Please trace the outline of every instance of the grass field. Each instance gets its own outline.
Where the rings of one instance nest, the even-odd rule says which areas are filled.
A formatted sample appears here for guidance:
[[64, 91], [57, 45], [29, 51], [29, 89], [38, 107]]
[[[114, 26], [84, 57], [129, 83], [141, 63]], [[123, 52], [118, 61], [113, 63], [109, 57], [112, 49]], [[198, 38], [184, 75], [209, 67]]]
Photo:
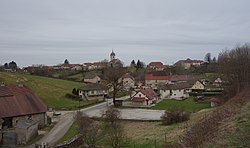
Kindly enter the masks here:
[[[187, 127], [190, 127], [195, 123], [203, 119], [204, 117], [205, 116], [210, 114], [213, 110], [214, 109], [204, 109], [204, 110], [191, 114], [190, 120], [188, 121], [176, 124], [170, 125], [165, 126], [160, 123], [162, 122], [144, 122], [122, 121], [122, 123], [121, 123], [124, 128], [125, 135], [123, 147], [130, 148], [150, 148], [155, 147], [155, 143], [156, 143], [156, 147], [162, 147], [166, 143], [164, 142], [173, 143], [177, 143], [181, 135], [185, 132]], [[59, 144], [74, 137], [77, 133], [78, 128], [76, 123], [74, 123], [69, 130], [64, 136], [62, 139], [57, 142], [57, 144]], [[108, 142], [105, 136], [98, 140], [97, 144], [102, 147], [108, 148], [111, 147]], [[100, 121], [95, 121], [98, 122], [102, 122]]]
[[[66, 98], [65, 95], [67, 93], [71, 93], [73, 88], [78, 88], [83, 86], [84, 84], [83, 83], [75, 82], [64, 80], [50, 78], [38, 76], [23, 74], [0, 72], [0, 79], [2, 79], [8, 85], [16, 85], [16, 82], [18, 79], [31, 88], [43, 101], [48, 107], [55, 108], [62, 108], [75, 109], [79, 104], [79, 102], [77, 101]], [[81, 105], [87, 105], [94, 102], [89, 101], [87, 102], [83, 101], [82, 100]]]
[[66, 77], [70, 79], [71, 79], [75, 81], [82, 82], [83, 80], [83, 74], [82, 73], [79, 73], [77, 74]]
[[198, 103], [194, 102], [193, 97], [189, 97], [188, 99], [182, 101], [174, 100], [164, 100], [158, 103], [156, 106], [152, 107], [152, 109], [166, 110], [170, 109], [174, 107], [180, 108], [184, 110], [193, 112], [201, 110], [201, 109], [210, 108], [210, 104], [208, 103]]

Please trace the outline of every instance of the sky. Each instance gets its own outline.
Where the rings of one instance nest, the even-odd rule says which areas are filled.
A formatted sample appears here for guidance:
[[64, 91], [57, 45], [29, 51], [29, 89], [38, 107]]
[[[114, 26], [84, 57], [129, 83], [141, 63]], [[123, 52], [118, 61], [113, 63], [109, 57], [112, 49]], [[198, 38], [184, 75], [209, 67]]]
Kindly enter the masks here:
[[20, 67], [36, 64], [55, 65], [61, 63], [66, 59], [71, 63], [79, 63], [99, 61], [109, 59], [109, 55], [113, 49], [117, 57], [127, 65], [134, 59], [144, 61], [146, 64], [152, 61], [160, 61], [165, 64], [172, 64], [181, 59], [191, 58], [192, 59], [203, 59], [208, 52], [217, 57], [218, 53], [226, 49], [230, 49], [245, 43], [249, 43], [250, 25], [249, 0], [161, 0], [0, 0], [0, 65], [15, 60]]

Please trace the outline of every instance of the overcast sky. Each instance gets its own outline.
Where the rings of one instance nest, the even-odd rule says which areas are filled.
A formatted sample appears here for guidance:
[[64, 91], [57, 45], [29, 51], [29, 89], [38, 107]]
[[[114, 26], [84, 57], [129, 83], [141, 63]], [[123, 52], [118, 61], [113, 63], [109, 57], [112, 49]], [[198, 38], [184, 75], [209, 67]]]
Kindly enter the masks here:
[[176, 60], [189, 58], [196, 59], [203, 59], [205, 54], [209, 51], [213, 56], [217, 56], [219, 52], [226, 48], [230, 49], [239, 44], [243, 44], [249, 42], [250, 32], [250, 14], [249, 10], [250, 0], [141, 0], [0, 0], [0, 65], [13, 60], [17, 62], [19, 66], [25, 66], [35, 64], [40, 64], [53, 65], [61, 63], [67, 58], [72, 63], [82, 63], [90, 61], [100, 61], [104, 59], [109, 59], [110, 51], [114, 50], [118, 58], [128, 64], [133, 59], [137, 60], [139, 59], [147, 63], [151, 61], [160, 61], [166, 64], [173, 64]]

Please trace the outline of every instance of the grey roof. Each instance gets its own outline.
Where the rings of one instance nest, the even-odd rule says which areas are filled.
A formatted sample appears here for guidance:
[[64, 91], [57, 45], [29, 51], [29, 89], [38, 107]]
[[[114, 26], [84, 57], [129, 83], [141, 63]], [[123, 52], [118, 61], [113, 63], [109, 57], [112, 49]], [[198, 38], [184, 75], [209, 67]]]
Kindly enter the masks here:
[[78, 89], [85, 91], [100, 90], [108, 90], [108, 87], [101, 84], [93, 83], [89, 83], [91, 84], [88, 84], [84, 87]]
[[191, 88], [192, 86], [192, 85], [186, 82], [181, 83], [171, 84], [160, 86], [159, 87], [160, 90], [173, 90], [182, 89]]
[[18, 121], [17, 126], [16, 124], [15, 128], [26, 129], [36, 124], [37, 124], [37, 122], [31, 119], [26, 119], [28, 120], [22, 120]]
[[90, 74], [85, 74], [87, 75], [83, 78], [86, 79], [92, 79], [96, 77], [98, 75], [92, 74], [88, 73]]

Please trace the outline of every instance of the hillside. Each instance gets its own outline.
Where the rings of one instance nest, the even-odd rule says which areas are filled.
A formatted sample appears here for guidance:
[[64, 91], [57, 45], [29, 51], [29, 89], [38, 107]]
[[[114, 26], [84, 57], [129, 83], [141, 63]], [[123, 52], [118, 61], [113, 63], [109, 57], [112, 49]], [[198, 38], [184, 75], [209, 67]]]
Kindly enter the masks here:
[[215, 110], [201, 121], [195, 124], [190, 128], [188, 130], [184, 135], [181, 140], [182, 140], [182, 144], [186, 147], [250, 147], [250, 142], [248, 142], [250, 130], [249, 117], [249, 112], [250, 92], [248, 87], [245, 87], [244, 89], [226, 102], [225, 104], [219, 107], [215, 108]]
[[[0, 79], [1, 81], [5, 81], [6, 85], [16, 85], [17, 80], [21, 81], [24, 84], [28, 86], [32, 89], [33, 89], [49, 108], [65, 108], [72, 109], [79, 105], [79, 101], [72, 100], [65, 97], [66, 92], [67, 93], [71, 93], [73, 88], [77, 88], [82, 86], [84, 84], [82, 83], [75, 82], [64, 80], [56, 79], [24, 74], [10, 73], [4, 72], [0, 72]], [[81, 102], [81, 105], [90, 103], [92, 102]]]

